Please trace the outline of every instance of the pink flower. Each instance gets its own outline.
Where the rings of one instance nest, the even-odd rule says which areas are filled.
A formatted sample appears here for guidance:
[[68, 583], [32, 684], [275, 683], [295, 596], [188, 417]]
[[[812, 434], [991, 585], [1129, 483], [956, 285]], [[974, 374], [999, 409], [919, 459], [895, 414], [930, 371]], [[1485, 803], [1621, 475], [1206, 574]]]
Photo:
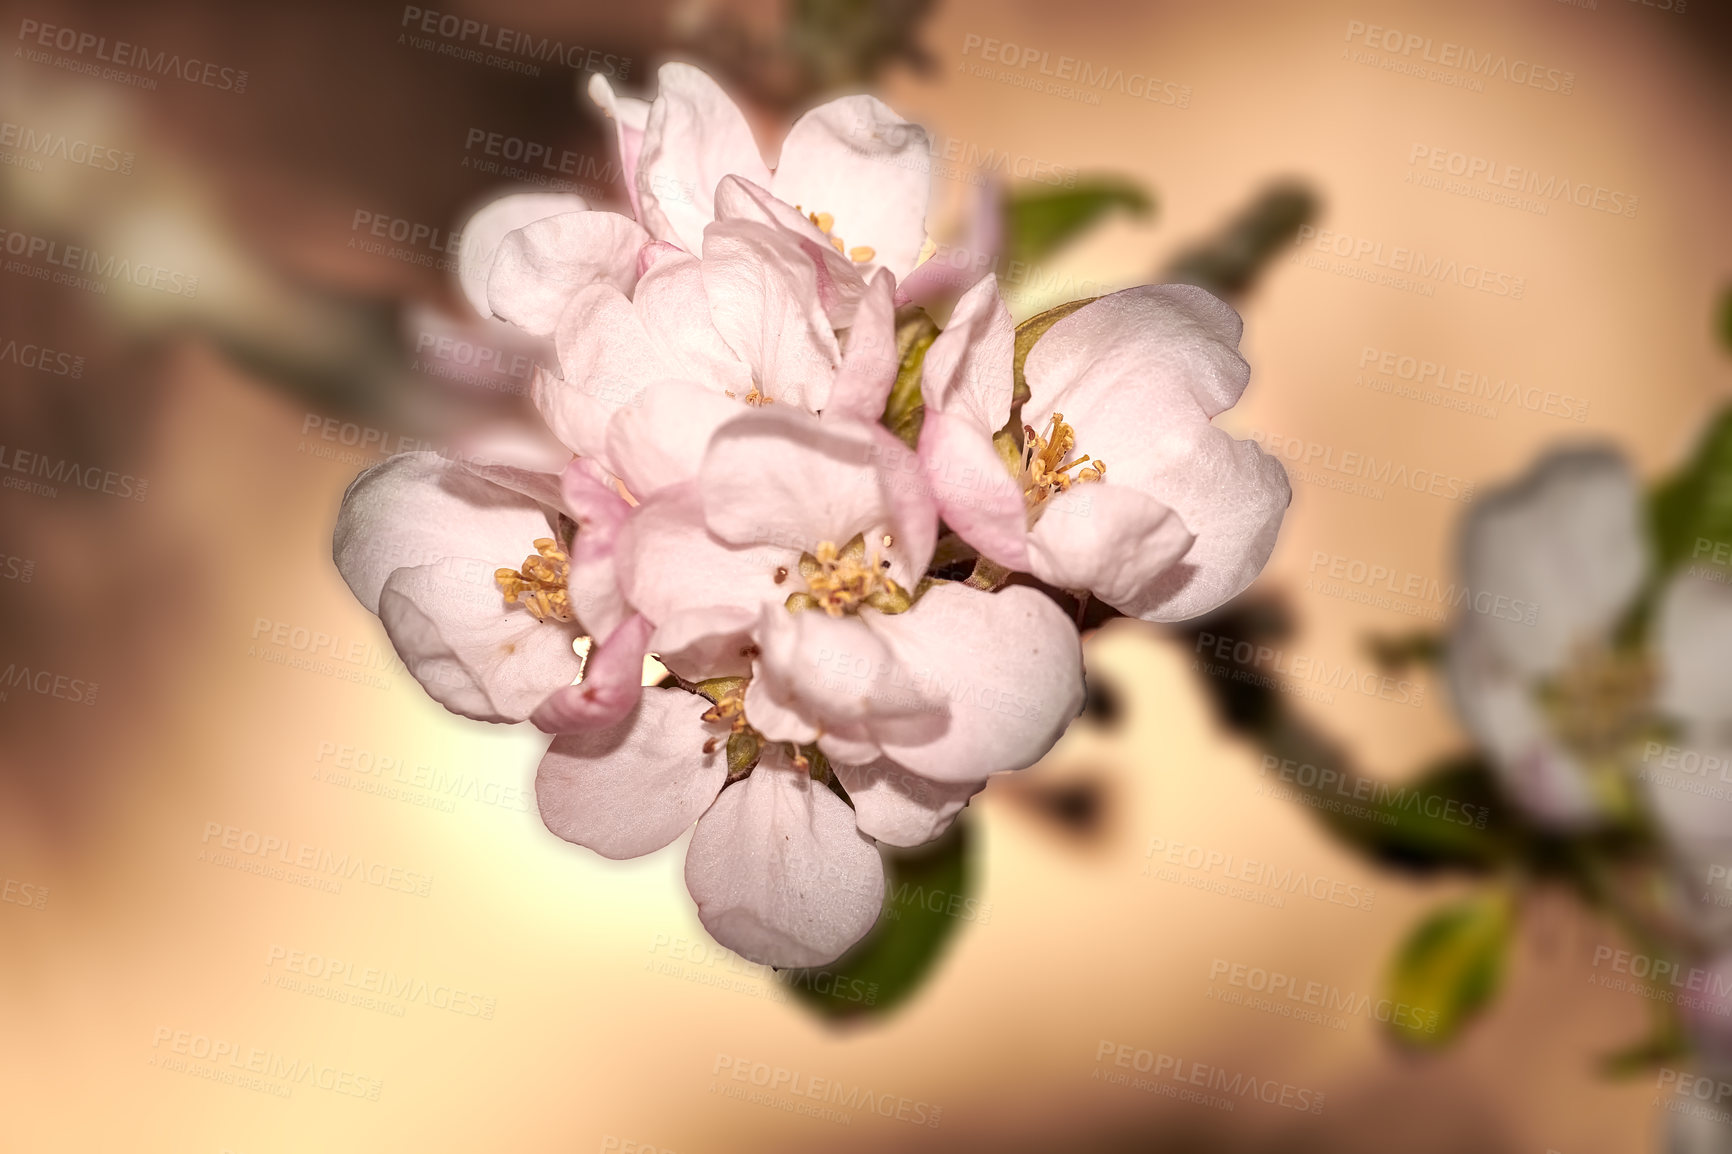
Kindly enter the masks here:
[[903, 277], [928, 253], [924, 221], [930, 192], [930, 158], [926, 133], [869, 96], [846, 97], [815, 108], [800, 118], [789, 131], [773, 174], [759, 152], [743, 113], [703, 71], [673, 62], [660, 70], [660, 92], [652, 102], [616, 95], [602, 76], [591, 79], [591, 97], [616, 122], [622, 172], [634, 218], [591, 209], [583, 198], [565, 194], [511, 194], [479, 209], [465, 228], [458, 275], [467, 299], [484, 316], [498, 316], [537, 335], [551, 335], [571, 299], [587, 285], [608, 285], [629, 298], [644, 268], [639, 253], [653, 238], [695, 254], [702, 250], [705, 228], [719, 216], [718, 190], [726, 177], [741, 178], [779, 200], [772, 213], [807, 243], [823, 248], [834, 271], [862, 281], [881, 268]]
[[1236, 348], [1242, 325], [1231, 308], [1201, 289], [1183, 285], [1145, 286], [1101, 297], [1055, 322], [1033, 346], [1023, 367], [1030, 394], [1021, 409], [1022, 443], [998, 434], [1011, 418], [1014, 328], [990, 276], [969, 291], [925, 356], [922, 387], [925, 412], [918, 451], [945, 522], [992, 561], [1064, 589], [1090, 592], [1129, 615], [1152, 621], [1182, 620], [1202, 614], [1240, 592], [1257, 576], [1272, 549], [1291, 492], [1281, 465], [1252, 443], [1235, 439], [1211, 422], [1239, 399], [1250, 373]]
[[561, 320], [555, 339], [564, 376], [538, 378], [534, 397], [549, 426], [568, 446], [614, 473], [639, 499], [693, 476], [710, 434], [722, 423], [754, 407], [771, 405], [811, 412], [839, 409], [875, 421], [897, 370], [891, 274], [880, 270], [869, 284], [831, 248], [801, 235], [805, 222], [778, 219], [779, 207], [761, 190], [729, 176], [718, 191], [719, 218], [705, 229], [702, 259], [660, 242], [645, 249], [646, 269], [631, 298], [612, 285], [595, 284], [575, 294]]
[[[360, 475], [345, 494], [334, 535], [334, 558], [339, 571], [362, 604], [378, 615], [405, 666], [435, 700], [459, 715], [491, 722], [531, 721], [547, 730], [611, 723], [631, 709], [637, 696], [649, 624], [625, 608], [616, 587], [611, 552], [626, 502], [573, 466], [563, 477], [505, 466], [456, 461], [426, 451], [397, 455]], [[607, 640], [593, 647], [587, 671], [573, 643], [588, 631]]]

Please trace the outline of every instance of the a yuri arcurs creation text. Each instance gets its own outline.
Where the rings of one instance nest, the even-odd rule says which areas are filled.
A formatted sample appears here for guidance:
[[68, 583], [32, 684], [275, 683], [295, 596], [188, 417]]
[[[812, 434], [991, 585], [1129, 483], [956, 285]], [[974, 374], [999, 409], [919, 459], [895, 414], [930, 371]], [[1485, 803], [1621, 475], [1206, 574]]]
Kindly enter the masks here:
[[[923, 309], [953, 284], [926, 233], [930, 151], [925, 133], [867, 95], [822, 104], [792, 125], [773, 168], [764, 161], [741, 110], [700, 70], [667, 65], [653, 103], [618, 95], [599, 77], [590, 92], [616, 124], [631, 216], [560, 195], [506, 196], [483, 209], [466, 229], [461, 282], [476, 308], [553, 342], [560, 372], [537, 375], [534, 404], [570, 460], [557, 471], [408, 452], [362, 474], [346, 493], [335, 534], [335, 563], [429, 693], [449, 710], [480, 721], [531, 722], [553, 736], [536, 777], [540, 813], [554, 834], [615, 859], [665, 848], [693, 825], [684, 875], [704, 926], [743, 957], [783, 968], [833, 961], [878, 921], [886, 887], [878, 843], [911, 847], [936, 839], [991, 776], [1041, 759], [1080, 710], [1084, 694], [1080, 637], [1064, 602], [1092, 598], [1147, 622], [1193, 618], [1245, 589], [1266, 562], [1291, 494], [1279, 462], [1211, 424], [1247, 387], [1237, 314], [1201, 288], [1151, 285], [1057, 308], [1015, 328], [991, 275], [961, 293], [942, 332]], [[646, 653], [672, 671], [658, 686], [641, 685]]]

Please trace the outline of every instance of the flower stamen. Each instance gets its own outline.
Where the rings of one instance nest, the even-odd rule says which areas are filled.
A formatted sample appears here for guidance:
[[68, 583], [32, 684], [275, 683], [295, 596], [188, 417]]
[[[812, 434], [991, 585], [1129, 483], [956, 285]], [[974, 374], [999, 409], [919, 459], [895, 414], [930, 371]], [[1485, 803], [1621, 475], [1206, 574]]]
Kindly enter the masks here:
[[[1024, 425], [1025, 443], [1022, 460], [1022, 472], [1026, 505], [1032, 510], [1054, 493], [1067, 491], [1072, 484], [1103, 481], [1107, 464], [1086, 454], [1064, 463], [1076, 446], [1075, 429], [1064, 421], [1062, 413], [1053, 412], [1044, 436], [1029, 425]], [[1080, 470], [1072, 477], [1071, 470]]]
[[[826, 237], [837, 252], [845, 255], [855, 263], [868, 263], [876, 257], [875, 249], [870, 246], [847, 246], [841, 237], [834, 233], [835, 220], [832, 214], [825, 212], [812, 212], [806, 214], [808, 221]], [[804, 211], [801, 205], [795, 205], [796, 211]]]
[[864, 605], [886, 612], [899, 612], [907, 608], [910, 600], [906, 591], [886, 574], [892, 565], [875, 550], [868, 556], [863, 535], [858, 534], [842, 548], [829, 541], [821, 542], [813, 553], [802, 554], [800, 571], [808, 590], [791, 594], [786, 603], [791, 612], [818, 607], [834, 618], [853, 613]]
[[542, 623], [550, 618], [563, 622], [574, 621], [568, 593], [569, 557], [552, 538], [540, 538], [532, 542], [537, 552], [527, 557], [520, 569], [498, 568], [494, 579], [502, 594], [507, 608], [522, 607]]

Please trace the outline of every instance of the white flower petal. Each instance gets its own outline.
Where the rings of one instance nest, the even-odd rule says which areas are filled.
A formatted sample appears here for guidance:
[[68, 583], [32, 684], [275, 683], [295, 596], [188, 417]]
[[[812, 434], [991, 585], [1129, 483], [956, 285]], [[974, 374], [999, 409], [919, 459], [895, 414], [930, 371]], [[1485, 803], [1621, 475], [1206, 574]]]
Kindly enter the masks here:
[[1648, 566], [1642, 497], [1625, 461], [1611, 450], [1576, 449], [1554, 452], [1513, 485], [1483, 497], [1469, 512], [1459, 548], [1462, 580], [1475, 596], [1486, 594], [1534, 608], [1533, 621], [1483, 613], [1464, 613], [1460, 626], [1481, 636], [1508, 669], [1530, 678], [1560, 670], [1581, 643], [1603, 641], [1634, 598]]
[[1458, 633], [1452, 642], [1445, 661], [1452, 691], [1463, 722], [1485, 749], [1504, 789], [1530, 816], [1546, 827], [1577, 830], [1595, 824], [1603, 815], [1580, 763], [1557, 739], [1534, 698], [1533, 683], [1505, 667], [1497, 653], [1474, 636]]
[[588, 87], [589, 98], [615, 122], [620, 157], [621, 175], [634, 215], [642, 219], [636, 177], [650, 106], [649, 102], [641, 99], [616, 95], [605, 75], [598, 72], [592, 74]]
[[1030, 563], [1027, 511], [1021, 479], [1011, 476], [990, 435], [971, 416], [928, 409], [923, 418], [917, 452], [925, 480], [945, 524], [986, 557], [1016, 571], [1027, 571]]
[[701, 269], [713, 325], [741, 361], [752, 370], [752, 377], [761, 393], [779, 404], [815, 411], [824, 407], [842, 357], [832, 324], [818, 297], [817, 268], [794, 235], [773, 225], [738, 220], [713, 223], [705, 231]]
[[868, 423], [877, 422], [882, 416], [899, 368], [900, 356], [896, 341], [893, 297], [895, 281], [889, 273], [881, 270], [873, 279], [848, 331], [841, 364], [823, 412], [827, 418], [845, 418]]
[[779, 199], [809, 212], [829, 212], [834, 218], [833, 234], [842, 237], [846, 248], [870, 247], [875, 254], [861, 263], [866, 269], [887, 268], [900, 279], [913, 271], [926, 237], [925, 218], [931, 191], [931, 154], [926, 130], [901, 118], [875, 97], [856, 94], [811, 109], [795, 123], [784, 142], [770, 191]]
[[1012, 400], [1015, 332], [1009, 312], [998, 293], [996, 277], [989, 273], [959, 299], [948, 326], [933, 340], [922, 363], [922, 395], [928, 412], [936, 410], [967, 419], [990, 437], [1008, 423]]
[[1173, 588], [1181, 588], [1195, 578], [1190, 573], [1173, 571], [1192, 548], [1195, 538], [1181, 519], [1167, 506], [1144, 493], [1118, 484], [1086, 483], [1050, 497], [1028, 537], [1029, 571], [1049, 584], [1068, 590], [1086, 590], [1128, 615], [1160, 620]]
[[1732, 585], [1683, 571], [1671, 579], [1661, 596], [1654, 642], [1661, 661], [1660, 706], [1673, 716], [1689, 722], [1693, 727], [1717, 731], [1716, 736], [1732, 741]]
[[579, 458], [566, 467], [561, 477], [561, 496], [566, 509], [577, 525], [569, 550], [568, 598], [584, 630], [594, 636], [607, 636], [624, 621], [628, 611], [619, 588], [615, 562], [617, 539], [631, 508], [612, 486], [599, 478], [593, 460]]
[[812, 966], [832, 962], [870, 930], [881, 912], [884, 892], [883, 866], [876, 846], [855, 827], [853, 811], [832, 792], [791, 767], [780, 749], [771, 747], [749, 777], [725, 789], [698, 822], [687, 852], [685, 877], [703, 925], [718, 942], [749, 960], [778, 967]]
[[920, 775], [948, 783], [976, 782], [995, 772], [1025, 768], [1045, 754], [1081, 709], [1084, 694], [1080, 641], [1074, 625], [1049, 598], [1027, 586], [1009, 586], [992, 594], [950, 582], [929, 588], [909, 612], [895, 615], [874, 614], [867, 618], [873, 632], [885, 642], [895, 662], [912, 675], [912, 690], [949, 702], [949, 724], [935, 738], [913, 741], [887, 730], [881, 743], [887, 755]]
[[714, 431], [746, 410], [743, 401], [731, 398], [693, 381], [664, 380], [646, 385], [633, 404], [618, 410], [610, 420], [606, 440], [606, 458], [631, 493], [642, 501], [664, 487], [694, 480]]
[[704, 228], [713, 218], [715, 188], [724, 177], [735, 173], [761, 185], [769, 185], [769, 173], [742, 112], [710, 77], [689, 65], [670, 63], [659, 69], [659, 93], [649, 108], [636, 176], [641, 220], [655, 238], [675, 243], [695, 254], [701, 250]]
[[1249, 367], [1236, 349], [1243, 325], [1235, 310], [1206, 291], [1190, 285], [1146, 285], [1101, 297], [1054, 323], [1030, 350], [1023, 369], [1032, 394], [1027, 408], [1043, 417], [1054, 409], [1064, 412], [1098, 407], [1103, 399], [1127, 392], [1150, 398], [1161, 408], [1189, 407], [1208, 420], [1236, 403], [1249, 381]]
[[606, 284], [628, 294], [639, 278], [638, 253], [650, 239], [641, 226], [626, 216], [604, 212], [569, 212], [537, 220], [506, 235], [499, 244], [487, 283], [487, 300], [492, 313], [540, 336], [553, 333], [568, 303], [578, 291], [594, 284]]
[[723, 730], [700, 720], [709, 703], [683, 690], [649, 688], [631, 714], [606, 729], [556, 736], [542, 760], [536, 775], [536, 795], [542, 820], [555, 835], [613, 859], [633, 858], [659, 849], [675, 841], [713, 803], [727, 777], [726, 755], [720, 748], [705, 755], [704, 743]]
[[985, 787], [986, 781], [943, 783], [915, 774], [887, 758], [865, 765], [831, 764], [853, 803], [857, 825], [862, 832], [883, 843], [901, 847], [921, 846], [941, 836], [974, 795]]
[[717, 221], [747, 220], [776, 226], [795, 235], [800, 249], [812, 262], [816, 270], [818, 298], [834, 329], [847, 329], [855, 323], [856, 312], [867, 286], [863, 268], [838, 251], [805, 215], [772, 195], [757, 184], [731, 175], [717, 186], [715, 202]]
[[435, 700], [453, 712], [481, 721], [516, 722], [527, 719], [550, 694], [572, 683], [582, 666], [573, 649], [576, 626], [553, 621], [539, 622], [525, 610], [506, 606], [497, 588], [489, 589], [478, 577], [491, 581], [492, 566], [480, 559], [457, 559], [456, 565], [428, 565], [397, 569], [380, 592], [378, 613], [386, 631], [408, 670]]
[[463, 228], [458, 261], [458, 276], [461, 289], [472, 307], [483, 317], [494, 316], [488, 300], [487, 286], [498, 248], [506, 235], [546, 217], [588, 210], [588, 203], [579, 196], [561, 193], [516, 193], [499, 197], [477, 210]]
[[936, 513], [914, 454], [883, 429], [842, 420], [827, 421], [781, 406], [772, 406], [735, 418], [714, 433], [699, 473], [706, 523], [718, 537], [741, 546], [763, 545], [792, 550], [796, 559], [826, 540], [842, 547], [857, 534], [865, 534], [870, 548], [892, 563], [888, 575], [911, 590], [930, 557], [936, 530]]
[[533, 540], [552, 535], [552, 523], [542, 505], [476, 474], [473, 469], [432, 452], [398, 454], [360, 474], [346, 491], [333, 536], [333, 554], [338, 570], [359, 601], [377, 614], [380, 590], [394, 570], [455, 557], [490, 558], [489, 579], [494, 568], [517, 564], [532, 551]]
[[[798, 551], [767, 545], [735, 547], [717, 538], [705, 528], [703, 498], [694, 484], [665, 488], [639, 505], [622, 529], [616, 547], [616, 569], [627, 600], [658, 625], [680, 611], [705, 607], [737, 607], [755, 616], [766, 602], [780, 605], [797, 586]], [[784, 569], [783, 584], [776, 583], [777, 567]]]
[[731, 391], [743, 399], [754, 384], [750, 368], [735, 354], [711, 321], [711, 307], [700, 262], [697, 257], [669, 247], [666, 253], [657, 256], [644, 273], [633, 295], [633, 305], [645, 332], [654, 341], [663, 361], [680, 376], [699, 382], [719, 393]]
[[644, 659], [652, 624], [640, 614], [632, 614], [603, 640], [596, 639], [584, 664], [582, 678], [577, 684], [562, 686], [549, 695], [533, 712], [530, 720], [545, 733], [567, 733], [596, 730], [612, 726], [632, 711], [641, 696]]

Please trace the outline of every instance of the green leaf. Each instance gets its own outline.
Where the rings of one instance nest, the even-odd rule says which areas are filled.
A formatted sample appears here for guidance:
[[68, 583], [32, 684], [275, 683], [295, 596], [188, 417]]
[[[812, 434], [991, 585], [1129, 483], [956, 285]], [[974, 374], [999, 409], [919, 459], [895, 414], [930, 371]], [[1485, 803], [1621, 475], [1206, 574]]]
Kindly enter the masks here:
[[1387, 995], [1392, 1006], [1387, 1025], [1398, 1042], [1414, 1048], [1436, 1049], [1448, 1044], [1471, 1018], [1488, 1003], [1500, 986], [1513, 925], [1514, 901], [1510, 894], [1500, 888], [1439, 908], [1418, 925], [1401, 948], [1388, 978]]
[[898, 318], [896, 337], [899, 356], [898, 373], [887, 401], [882, 423], [911, 448], [916, 446], [923, 421], [922, 370], [925, 353], [941, 330], [923, 310], [917, 308]]
[[970, 823], [966, 810], [945, 834], [934, 843], [912, 850], [886, 850], [886, 904], [880, 920], [864, 939], [836, 961], [826, 966], [782, 971], [778, 975], [796, 999], [821, 1016], [833, 1020], [881, 1017], [910, 998], [930, 976], [949, 941], [966, 921], [980, 917], [979, 903], [971, 896]]
[[1112, 212], [1119, 209], [1135, 217], [1148, 217], [1155, 207], [1150, 196], [1134, 182], [1119, 177], [1094, 177], [1079, 180], [1074, 188], [1056, 189], [1046, 185], [1022, 186], [1006, 193], [1004, 200], [1004, 245], [1001, 268], [1018, 271], [1041, 261]]
[[1717, 310], [1716, 327], [1720, 341], [1728, 350], [1732, 350], [1732, 287], [1727, 287], [1722, 293]]
[[1228, 300], [1248, 290], [1273, 257], [1288, 246], [1301, 227], [1318, 215], [1319, 199], [1307, 186], [1291, 180], [1269, 186], [1211, 237], [1179, 253], [1158, 276], [1162, 282], [1194, 284]]
[[1684, 1058], [1690, 1053], [1690, 1043], [1675, 1012], [1665, 1006], [1667, 1011], [1649, 1036], [1631, 1045], [1602, 1056], [1599, 1061], [1601, 1071], [1607, 1078], [1626, 1079], [1651, 1073], [1655, 1067], [1666, 1065]]
[[1335, 767], [1337, 762], [1290, 756], [1291, 743], [1280, 740], [1287, 727], [1279, 723], [1272, 729], [1271, 756], [1283, 758], [1277, 766], [1265, 762], [1264, 773], [1275, 789], [1292, 792], [1339, 839], [1379, 864], [1424, 874], [1448, 868], [1485, 875], [1511, 860], [1522, 848], [1521, 830], [1509, 821], [1510, 812], [1487, 762], [1473, 753], [1439, 763], [1408, 782], [1382, 781]]
[[1732, 407], [1719, 412], [1701, 438], [1691, 459], [1680, 471], [1657, 487], [1650, 497], [1650, 525], [1656, 556], [1656, 581], [1676, 567], [1704, 555], [1712, 560], [1715, 547], [1732, 543]]
[[1398, 672], [1412, 665], [1435, 666], [1441, 664], [1446, 646], [1445, 638], [1439, 633], [1419, 630], [1403, 634], [1372, 634], [1364, 640], [1365, 648], [1382, 669], [1392, 672]]

